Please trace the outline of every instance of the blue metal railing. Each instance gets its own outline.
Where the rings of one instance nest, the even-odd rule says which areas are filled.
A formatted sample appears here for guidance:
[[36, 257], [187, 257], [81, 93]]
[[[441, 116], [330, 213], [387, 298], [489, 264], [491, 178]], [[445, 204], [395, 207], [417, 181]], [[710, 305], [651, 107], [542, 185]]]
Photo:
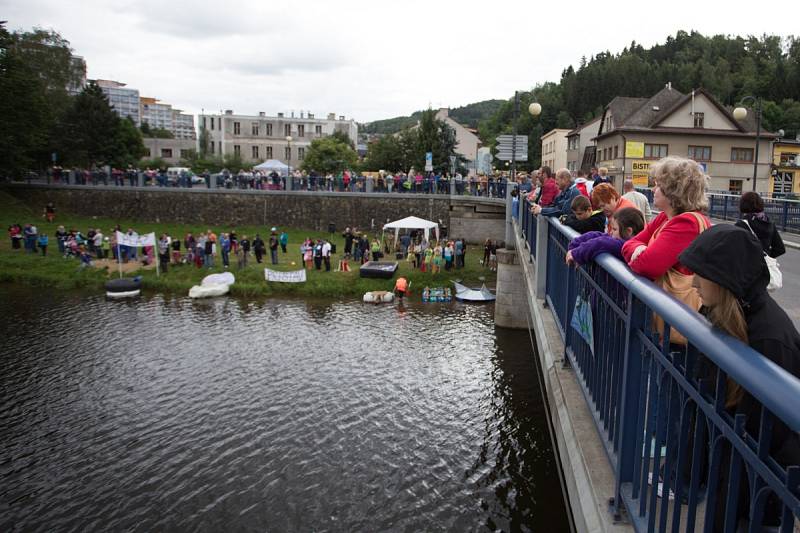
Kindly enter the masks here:
[[[800, 201], [787, 199], [770, 197], [762, 195], [764, 204], [764, 212], [780, 231], [800, 233]], [[719, 193], [707, 193], [709, 204], [708, 215], [713, 218], [725, 220], [738, 220], [740, 216], [739, 207], [740, 195]], [[653, 200], [653, 190], [648, 188], [637, 188], [636, 190], [646, 195], [652, 206]]]
[[532, 259], [536, 259], [537, 225], [537, 217], [531, 214], [531, 204], [526, 197], [520, 204], [521, 213], [520, 222], [521, 233], [527, 245], [528, 251]]
[[[637, 531], [734, 531], [750, 522], [750, 531], [762, 531], [761, 520], [782, 520], [779, 530], [791, 532], [795, 518], [800, 517], [800, 465], [782, 464], [776, 450], [781, 439], [800, 449], [800, 381], [751, 348], [711, 327], [707, 321], [645, 279], [632, 273], [624, 263], [606, 254], [575, 270], [564, 263], [569, 241], [577, 234], [552, 218], [540, 217], [539, 224], [547, 223], [546, 283], [545, 295], [565, 345], [566, 356], [575, 370], [586, 400], [592, 412], [616, 477], [615, 505], [619, 511], [624, 507]], [[579, 295], [591, 307], [593, 340], [592, 346], [570, 325]], [[652, 326], [654, 312], [689, 339], [686, 346], [670, 344], [668, 329], [663, 342]], [[726, 407], [726, 395], [733, 382], [741, 386], [753, 407], [744, 413]]]

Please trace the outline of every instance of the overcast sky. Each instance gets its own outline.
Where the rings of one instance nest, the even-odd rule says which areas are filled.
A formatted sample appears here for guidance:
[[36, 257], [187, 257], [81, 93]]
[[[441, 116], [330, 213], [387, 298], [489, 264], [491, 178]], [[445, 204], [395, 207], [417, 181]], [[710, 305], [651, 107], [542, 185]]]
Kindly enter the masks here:
[[775, 10], [752, 2], [708, 2], [676, 0], [657, 3], [641, 1], [580, 2], [487, 1], [341, 0], [282, 2], [250, 0], [227, 0], [223, 2], [192, 2], [181, 0], [79, 0], [0, 0], [0, 18], [8, 20], [8, 29], [52, 28], [60, 33], [87, 62], [89, 78], [115, 79], [140, 90], [142, 96], [152, 96], [192, 113], [230, 109], [243, 114], [311, 111], [319, 116], [332, 112], [363, 122], [406, 114], [428, 107], [454, 107], [486, 99], [510, 97], [515, 89], [528, 89], [541, 82], [558, 80], [563, 69], [603, 50], [617, 52], [634, 40], [646, 46], [661, 42], [679, 30], [748, 35], [799, 33], [796, 16], [781, 16]]

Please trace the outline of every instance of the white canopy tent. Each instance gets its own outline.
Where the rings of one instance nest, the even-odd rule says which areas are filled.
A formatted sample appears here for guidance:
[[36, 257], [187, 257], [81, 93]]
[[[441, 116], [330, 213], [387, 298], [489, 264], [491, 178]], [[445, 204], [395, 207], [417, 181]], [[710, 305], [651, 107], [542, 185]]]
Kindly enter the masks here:
[[430, 231], [431, 229], [435, 230], [435, 234], [437, 241], [439, 238], [439, 226], [437, 223], [419, 218], [420, 217], [411, 216], [392, 222], [388, 223], [383, 226], [383, 230], [394, 230], [395, 236], [395, 242], [397, 242], [400, 229], [420, 229], [424, 230], [425, 241], [430, 240]]
[[289, 169], [288, 165], [278, 160], [271, 159], [253, 167], [254, 170], [258, 170], [263, 171], [270, 172], [274, 171], [281, 175], [286, 175]]

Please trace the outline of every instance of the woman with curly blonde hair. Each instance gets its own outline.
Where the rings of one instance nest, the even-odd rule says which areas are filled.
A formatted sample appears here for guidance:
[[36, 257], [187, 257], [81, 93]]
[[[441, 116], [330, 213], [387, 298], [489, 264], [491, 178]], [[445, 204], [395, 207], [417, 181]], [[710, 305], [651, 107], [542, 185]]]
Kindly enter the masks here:
[[[676, 156], [669, 156], [658, 161], [651, 169], [656, 185], [654, 189], [654, 206], [661, 211], [640, 233], [623, 244], [622, 254], [633, 271], [650, 279], [691, 308], [698, 310], [701, 303], [700, 296], [692, 285], [693, 272], [679, 261], [679, 256], [699, 234], [712, 225], [703, 212], [707, 208], [706, 189], [707, 178], [701, 166], [693, 160]], [[686, 339], [673, 329], [670, 336], [671, 343], [685, 345]], [[657, 316], [654, 321], [655, 330], [662, 331], [663, 323]]]

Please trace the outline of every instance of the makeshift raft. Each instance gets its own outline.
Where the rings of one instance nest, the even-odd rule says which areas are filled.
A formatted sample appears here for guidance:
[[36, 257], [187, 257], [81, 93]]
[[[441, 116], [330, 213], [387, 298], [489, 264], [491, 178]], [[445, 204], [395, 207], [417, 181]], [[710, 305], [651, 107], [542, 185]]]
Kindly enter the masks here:
[[363, 294], [363, 302], [368, 303], [391, 303], [394, 299], [394, 293], [387, 291], [371, 291]]
[[398, 262], [389, 262], [369, 261], [361, 266], [359, 270], [360, 277], [365, 278], [375, 278], [390, 279], [394, 276], [398, 266]]
[[133, 278], [123, 278], [110, 280], [105, 283], [106, 296], [110, 298], [126, 298], [138, 296], [140, 295], [141, 282], [141, 277], [138, 276]]
[[426, 288], [422, 291], [422, 301], [426, 303], [441, 302], [448, 302], [452, 301], [452, 294], [449, 288], [443, 287]]
[[203, 278], [201, 285], [192, 287], [189, 291], [189, 298], [201, 298], [219, 296], [223, 295], [229, 292], [230, 285], [235, 282], [235, 278], [233, 274], [229, 272], [212, 274]]
[[475, 302], [485, 302], [494, 301], [496, 297], [486, 286], [484, 283], [480, 289], [472, 289], [454, 281], [453, 282], [456, 291], [455, 298], [460, 301]]

